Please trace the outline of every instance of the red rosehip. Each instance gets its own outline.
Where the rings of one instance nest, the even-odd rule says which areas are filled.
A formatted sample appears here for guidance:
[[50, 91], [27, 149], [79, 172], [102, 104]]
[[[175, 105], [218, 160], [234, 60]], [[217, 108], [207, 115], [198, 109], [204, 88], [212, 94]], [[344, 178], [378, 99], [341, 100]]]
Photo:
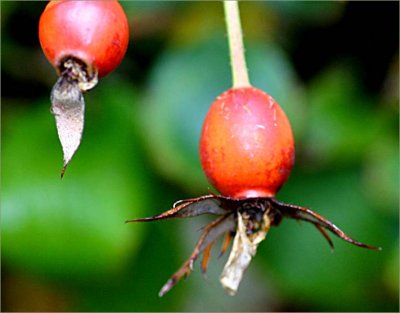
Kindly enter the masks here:
[[232, 239], [233, 243], [229, 258], [220, 277], [220, 282], [230, 295], [234, 295], [237, 291], [245, 271], [256, 253], [259, 243], [265, 239], [270, 227], [279, 225], [283, 218], [302, 220], [312, 223], [325, 238], [333, 250], [333, 243], [328, 234], [327, 230], [346, 241], [357, 246], [370, 249], [381, 249], [352, 239], [329, 220], [307, 208], [291, 204], [286, 204], [275, 199], [275, 194], [287, 179], [294, 164], [294, 140], [290, 124], [284, 112], [271, 96], [260, 90], [251, 86], [249, 80], [243, 52], [242, 35], [237, 1], [225, 1], [224, 4], [230, 48], [233, 79], [233, 87], [222, 94], [214, 101], [205, 119], [200, 140], [200, 158], [203, 169], [210, 182], [220, 191], [221, 195], [212, 194], [175, 202], [170, 210], [154, 216], [129, 220], [126, 222], [145, 222], [168, 219], [193, 217], [205, 214], [218, 215], [216, 219], [203, 228], [203, 231], [191, 255], [161, 288], [159, 295], [163, 296], [181, 279], [189, 275], [193, 269], [194, 262], [202, 255], [201, 270], [206, 272], [211, 249], [219, 237], [224, 235], [221, 255], [225, 252]]
[[129, 37], [129, 30], [127, 18], [121, 6], [117, 1], [112, 0], [110, 1], [51, 1], [46, 7], [40, 18], [39, 25], [39, 35], [40, 43], [45, 54], [49, 61], [59, 70], [64, 60], [69, 57], [73, 57], [85, 63], [88, 68], [92, 68], [98, 72], [99, 77], [104, 76], [116, 68], [122, 60], [127, 49]]
[[287, 179], [294, 163], [294, 140], [290, 124], [284, 112], [275, 100], [263, 91], [253, 87], [231, 88], [219, 96], [212, 105], [206, 117], [203, 127], [200, 143], [200, 157], [202, 166], [211, 183], [224, 195], [236, 198], [263, 197], [273, 197]]
[[42, 48], [48, 60], [56, 67], [59, 77], [51, 92], [52, 112], [55, 116], [58, 135], [63, 149], [64, 163], [62, 177], [67, 166], [80, 144], [84, 126], [84, 99], [82, 93], [91, 89], [97, 84], [98, 78], [106, 75], [118, 66], [125, 54], [129, 39], [129, 30], [127, 18], [119, 2], [115, 0], [101, 1], [65, 1], [51, 1], [46, 7], [40, 18], [39, 25], [39, 37]]
[[256, 88], [249, 86], [230, 89], [219, 96], [213, 103], [204, 122], [200, 143], [200, 156], [202, 167], [211, 182], [223, 195], [213, 194], [177, 201], [171, 209], [155, 216], [130, 220], [126, 222], [147, 222], [166, 219], [195, 217], [204, 214], [210, 214], [220, 216], [205, 227], [191, 255], [161, 288], [159, 296], [163, 295], [175, 286], [177, 282], [191, 273], [195, 261], [202, 255], [201, 270], [206, 273], [211, 249], [219, 237], [225, 235], [220, 254], [224, 254], [233, 238], [232, 250], [220, 278], [221, 284], [231, 296], [236, 293], [244, 273], [255, 254], [259, 243], [265, 239], [270, 227], [279, 225], [283, 218], [302, 220], [312, 223], [325, 238], [333, 250], [333, 243], [328, 234], [327, 230], [351, 244], [364, 248], [380, 250], [380, 248], [368, 245], [353, 239], [326, 218], [307, 208], [278, 201], [273, 197], [287, 179], [294, 163], [294, 140], [290, 124], [284, 112], [271, 96]]

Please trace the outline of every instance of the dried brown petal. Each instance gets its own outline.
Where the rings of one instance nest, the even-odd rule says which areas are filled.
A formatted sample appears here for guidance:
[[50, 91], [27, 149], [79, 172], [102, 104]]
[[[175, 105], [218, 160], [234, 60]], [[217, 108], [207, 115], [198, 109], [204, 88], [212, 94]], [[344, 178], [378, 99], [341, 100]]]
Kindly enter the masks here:
[[232, 249], [228, 260], [224, 268], [220, 278], [221, 283], [229, 295], [235, 295], [242, 279], [244, 273], [250, 263], [251, 259], [255, 256], [257, 248], [260, 242], [264, 240], [269, 229], [269, 219], [266, 213], [264, 216], [264, 225], [263, 229], [250, 235], [247, 234], [247, 229], [240, 213], [238, 213], [238, 223], [237, 230]]
[[63, 176], [67, 166], [80, 144], [82, 136], [84, 124], [84, 110], [85, 108], [84, 99], [77, 81], [71, 80], [64, 76], [60, 76], [53, 88], [51, 94], [51, 101], [52, 105], [51, 110], [55, 117], [58, 135], [62, 146], [64, 158], [64, 162], [61, 176]]

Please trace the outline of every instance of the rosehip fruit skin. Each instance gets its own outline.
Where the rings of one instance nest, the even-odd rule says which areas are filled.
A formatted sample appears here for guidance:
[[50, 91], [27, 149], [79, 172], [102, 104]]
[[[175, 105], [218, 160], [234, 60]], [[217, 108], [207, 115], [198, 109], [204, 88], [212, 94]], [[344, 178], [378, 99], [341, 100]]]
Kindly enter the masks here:
[[127, 49], [129, 38], [129, 30], [127, 18], [120, 4], [116, 0], [106, 1], [73, 1], [65, 0], [63, 1], [51, 1], [46, 7], [40, 18], [39, 25], [39, 38], [41, 46], [48, 60], [59, 70], [62, 62], [68, 57], [74, 57], [84, 62], [88, 67], [92, 67], [98, 72], [98, 76], [102, 77], [106, 75], [116, 68], [122, 60]]
[[207, 115], [203, 126], [200, 143], [200, 158], [203, 169], [209, 180], [223, 195], [239, 199], [257, 197], [273, 197], [289, 176], [294, 163], [295, 148], [292, 130], [285, 113], [278, 104], [271, 96], [259, 89], [252, 87], [241, 87], [227, 90], [214, 101]]

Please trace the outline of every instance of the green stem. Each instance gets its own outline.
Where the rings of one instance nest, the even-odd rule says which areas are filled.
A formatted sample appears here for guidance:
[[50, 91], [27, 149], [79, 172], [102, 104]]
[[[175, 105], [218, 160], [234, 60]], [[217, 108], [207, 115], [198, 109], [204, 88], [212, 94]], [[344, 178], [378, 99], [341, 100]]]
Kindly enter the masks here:
[[224, 1], [224, 8], [229, 45], [231, 64], [233, 80], [233, 88], [244, 87], [251, 86], [249, 79], [244, 52], [242, 31], [239, 12], [238, 1]]

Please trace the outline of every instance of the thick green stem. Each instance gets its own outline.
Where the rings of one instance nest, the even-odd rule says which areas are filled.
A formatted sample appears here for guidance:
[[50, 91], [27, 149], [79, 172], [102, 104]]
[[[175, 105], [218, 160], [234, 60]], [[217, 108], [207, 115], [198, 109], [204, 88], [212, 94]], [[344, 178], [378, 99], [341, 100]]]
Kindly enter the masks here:
[[229, 45], [231, 64], [233, 80], [233, 88], [251, 86], [249, 79], [244, 52], [242, 31], [240, 19], [238, 3], [237, 1], [224, 1], [224, 8]]

